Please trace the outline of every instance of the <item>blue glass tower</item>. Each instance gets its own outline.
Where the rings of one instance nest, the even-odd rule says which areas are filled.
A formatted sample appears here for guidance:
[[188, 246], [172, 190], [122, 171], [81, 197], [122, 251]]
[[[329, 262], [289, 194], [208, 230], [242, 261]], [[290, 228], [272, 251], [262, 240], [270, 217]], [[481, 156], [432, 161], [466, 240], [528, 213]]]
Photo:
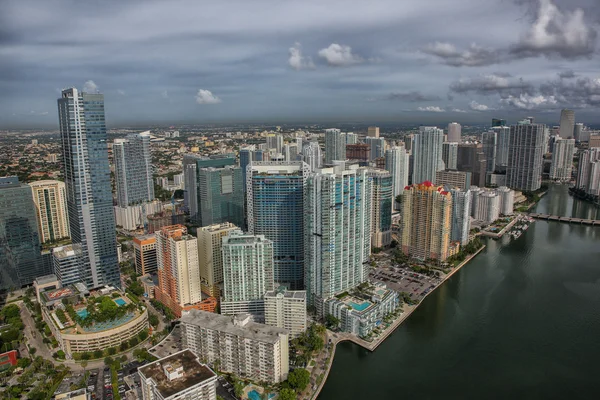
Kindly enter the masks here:
[[108, 154], [103, 95], [80, 92], [73, 87], [62, 91], [62, 96], [58, 101], [58, 110], [63, 156], [63, 161], [70, 229], [73, 244], [81, 244], [82, 252], [79, 275], [79, 280], [91, 288], [107, 285], [120, 286], [120, 276], [117, 257], [117, 246]]
[[303, 229], [305, 185], [311, 168], [304, 162], [253, 162], [247, 178], [247, 215], [248, 231], [255, 235], [263, 235], [273, 242], [274, 266], [274, 282], [294, 290], [304, 289], [304, 244]]

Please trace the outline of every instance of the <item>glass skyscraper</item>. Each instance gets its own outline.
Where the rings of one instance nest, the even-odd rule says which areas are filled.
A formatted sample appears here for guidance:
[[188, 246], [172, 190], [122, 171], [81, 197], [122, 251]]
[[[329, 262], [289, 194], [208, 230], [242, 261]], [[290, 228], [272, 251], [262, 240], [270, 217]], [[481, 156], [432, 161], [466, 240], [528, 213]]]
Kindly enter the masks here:
[[393, 207], [393, 180], [392, 176], [388, 171], [379, 169], [371, 169], [368, 174], [373, 180], [372, 186], [371, 225], [371, 245], [375, 248], [380, 248], [390, 246], [392, 239], [392, 232], [391, 230], [392, 220], [391, 216]]
[[151, 156], [150, 147], [150, 132], [146, 131], [138, 134], [130, 134], [124, 139], [115, 139], [113, 146], [113, 155], [115, 167], [115, 176], [117, 196], [117, 204], [121, 207], [126, 207], [130, 205], [140, 204], [154, 200], [154, 184], [152, 174]]
[[415, 135], [414, 148], [413, 152], [414, 158], [414, 165], [412, 181], [414, 185], [426, 181], [435, 182], [436, 174], [437, 171], [444, 170], [445, 166], [443, 161], [442, 152], [442, 145], [444, 137], [443, 130], [433, 127], [420, 126], [419, 134]]
[[228, 222], [232, 223], [239, 227], [244, 227], [244, 197], [241, 168], [237, 166], [226, 166], [222, 168], [207, 167], [209, 168], [201, 168], [197, 170], [198, 186], [198, 200], [199, 210], [197, 220], [200, 227]]
[[273, 242], [274, 262], [274, 276], [275, 282], [294, 290], [304, 289], [304, 246], [303, 227], [305, 184], [311, 168], [304, 162], [254, 162], [247, 177], [247, 215], [248, 231], [255, 235], [263, 235]]
[[18, 181], [18, 177], [0, 177], [0, 290], [16, 289], [31, 284], [35, 278], [51, 273], [42, 260], [35, 205], [34, 205], [31, 187]]
[[103, 95], [80, 92], [74, 88], [62, 90], [62, 96], [58, 101], [58, 110], [63, 156], [63, 161], [70, 229], [73, 244], [81, 244], [82, 250], [79, 278], [87, 287], [92, 288], [109, 284], [120, 288], [120, 276], [117, 255], [117, 246], [108, 154]]

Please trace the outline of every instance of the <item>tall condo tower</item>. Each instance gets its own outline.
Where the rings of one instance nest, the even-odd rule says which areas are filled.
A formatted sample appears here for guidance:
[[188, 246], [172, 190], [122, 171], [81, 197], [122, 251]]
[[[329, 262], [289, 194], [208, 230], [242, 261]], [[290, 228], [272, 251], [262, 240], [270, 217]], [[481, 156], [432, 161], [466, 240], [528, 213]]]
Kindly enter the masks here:
[[511, 126], [507, 171], [506, 184], [509, 188], [522, 191], [535, 191], [541, 187], [541, 181], [543, 164], [544, 134], [544, 125], [540, 124], [523, 123]]
[[435, 182], [436, 172], [445, 168], [442, 156], [442, 145], [444, 138], [443, 130], [433, 127], [420, 126], [419, 134], [415, 135], [414, 150], [413, 149], [414, 161], [414, 168], [412, 182], [417, 183], [428, 181]]
[[393, 199], [402, 194], [404, 187], [408, 185], [409, 181], [409, 155], [403, 145], [392, 147], [385, 152], [385, 168], [392, 174], [393, 180]]
[[305, 185], [311, 168], [304, 162], [256, 162], [251, 165], [247, 177], [247, 214], [248, 232], [255, 235], [263, 235], [273, 242], [274, 268], [274, 279], [277, 284], [284, 285], [293, 290], [303, 289], [304, 271], [304, 241], [303, 228]]
[[62, 91], [62, 95], [58, 102], [58, 109], [69, 220], [71, 237], [74, 244], [82, 244], [82, 259], [79, 278], [89, 289], [105, 285], [121, 286], [117, 255], [117, 246], [108, 154], [103, 95], [80, 92], [73, 87]]
[[391, 243], [392, 237], [392, 233], [391, 229], [392, 221], [391, 215], [393, 206], [393, 198], [392, 194], [393, 184], [393, 180], [392, 176], [388, 171], [380, 169], [370, 169], [368, 175], [372, 179], [371, 224], [371, 243], [372, 247], [377, 248], [388, 247]]
[[444, 162], [446, 170], [457, 170], [458, 148], [458, 143], [454, 142], [444, 142], [442, 146], [442, 158]]
[[318, 142], [314, 141], [310, 142], [303, 143], [302, 151], [303, 161], [310, 166], [311, 171], [315, 171], [317, 169], [322, 167], [323, 158], [322, 157], [322, 152]]
[[450, 142], [461, 143], [461, 126], [459, 123], [453, 122], [448, 125], [448, 134], [447, 141]]
[[338, 161], [346, 159], [346, 140], [345, 135], [341, 133], [339, 129], [332, 128], [325, 130], [325, 164], [332, 164], [332, 162], [338, 160]]
[[130, 134], [124, 139], [115, 139], [113, 146], [113, 155], [115, 167], [115, 176], [117, 196], [117, 204], [121, 207], [125, 207], [151, 201], [154, 200], [154, 185], [152, 173], [150, 142], [150, 130], [135, 134]]
[[561, 111], [559, 136], [566, 139], [575, 137], [574, 136], [575, 118], [575, 114], [573, 110], [563, 109]]
[[40, 239], [42, 243], [55, 241], [64, 238], [70, 237], [67, 212], [65, 183], [53, 180], [41, 180], [29, 184], [32, 190], [33, 198], [37, 213], [40, 235]]
[[550, 179], [565, 181], [569, 181], [572, 176], [572, 169], [575, 146], [575, 139], [558, 139], [555, 143], [552, 155], [552, 160], [550, 172]]

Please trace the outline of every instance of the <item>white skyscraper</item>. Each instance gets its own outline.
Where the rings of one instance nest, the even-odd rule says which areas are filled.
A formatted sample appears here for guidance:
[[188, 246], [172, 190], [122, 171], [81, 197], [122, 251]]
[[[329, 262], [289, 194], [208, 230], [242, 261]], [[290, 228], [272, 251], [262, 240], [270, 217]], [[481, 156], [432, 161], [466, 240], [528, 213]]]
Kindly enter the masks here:
[[333, 161], [338, 160], [342, 161], [346, 159], [346, 140], [345, 135], [341, 133], [339, 129], [332, 128], [325, 130], [325, 164], [332, 164]]
[[514, 210], [514, 191], [506, 187], [500, 187], [496, 190], [500, 197], [500, 214], [505, 215], [512, 215]]
[[321, 149], [317, 141], [307, 142], [303, 143], [302, 151], [303, 161], [310, 166], [310, 170], [314, 171], [318, 168], [322, 167], [323, 158]]
[[480, 193], [478, 197], [478, 202], [476, 212], [475, 219], [487, 223], [491, 223], [499, 218], [500, 212], [500, 196], [494, 191], [485, 191]]
[[566, 139], [574, 137], [575, 115], [574, 110], [563, 109], [561, 111], [559, 136]]
[[442, 158], [444, 162], [446, 169], [451, 170], [457, 170], [458, 147], [458, 143], [454, 142], [444, 142], [442, 146]]
[[570, 180], [572, 175], [572, 169], [575, 146], [575, 139], [559, 139], [555, 141], [554, 148], [552, 155], [552, 162], [550, 172], [550, 179], [565, 181]]
[[542, 170], [543, 166], [544, 132], [544, 125], [527, 123], [522, 122], [516, 125], [512, 125], [509, 141], [509, 151], [506, 184], [510, 188], [522, 191], [535, 191], [541, 187]]
[[372, 161], [378, 158], [384, 157], [386, 144], [385, 143], [385, 138], [381, 137], [365, 137], [365, 144], [370, 145], [370, 153], [369, 160]]
[[409, 155], [406, 151], [405, 147], [403, 146], [394, 146], [387, 150], [385, 154], [385, 164], [386, 170], [392, 174], [393, 180], [393, 199], [402, 194], [403, 190], [409, 183]]
[[366, 280], [368, 276], [368, 266], [371, 244], [371, 203], [372, 179], [368, 177], [367, 168], [352, 166], [345, 170], [341, 166], [319, 170], [309, 176], [307, 183], [307, 194], [305, 200], [305, 284], [308, 302], [317, 306], [327, 298], [355, 287]]
[[459, 123], [453, 122], [448, 125], [448, 135], [447, 140], [448, 142], [452, 142], [461, 143], [461, 126]]
[[442, 154], [442, 145], [444, 137], [443, 130], [436, 128], [438, 127], [421, 126], [419, 134], [415, 135], [414, 149], [413, 152], [414, 157], [413, 184], [421, 183], [427, 181], [435, 183], [436, 176], [436, 172], [445, 169]]
[[266, 137], [266, 141], [267, 149], [271, 149], [275, 150], [275, 152], [279, 154], [282, 153], [283, 147], [283, 136], [274, 134], [271, 134]]
[[113, 146], [113, 156], [115, 168], [115, 178], [118, 206], [125, 207], [154, 200], [154, 189], [153, 174], [151, 162], [152, 161], [150, 147], [150, 131], [146, 131], [138, 134], [130, 134], [124, 139], [115, 139]]

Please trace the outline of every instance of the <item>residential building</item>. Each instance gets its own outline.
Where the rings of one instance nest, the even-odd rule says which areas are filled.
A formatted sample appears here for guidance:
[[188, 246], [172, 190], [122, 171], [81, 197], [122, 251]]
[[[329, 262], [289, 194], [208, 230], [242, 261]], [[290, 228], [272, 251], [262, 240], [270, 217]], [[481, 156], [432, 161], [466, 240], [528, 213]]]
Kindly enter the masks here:
[[244, 195], [242, 181], [242, 172], [240, 167], [236, 166], [226, 166], [221, 168], [208, 167], [197, 169], [198, 185], [198, 213], [196, 218], [196, 222], [200, 227], [229, 222], [241, 227], [245, 227], [244, 216]]
[[494, 191], [484, 191], [479, 193], [477, 204], [474, 216], [475, 220], [481, 221], [488, 224], [493, 222], [499, 218], [500, 212], [500, 196]]
[[381, 137], [366, 137], [365, 142], [369, 147], [370, 151], [369, 156], [369, 161], [373, 161], [377, 159], [385, 156], [385, 152], [386, 148], [385, 138]]
[[598, 135], [590, 135], [589, 138], [589, 148], [600, 148], [600, 134], [596, 134]]
[[323, 158], [321, 149], [317, 141], [313, 141], [311, 142], [307, 142], [303, 144], [302, 151], [303, 161], [309, 166], [311, 171], [315, 170], [322, 167]]
[[550, 171], [550, 179], [564, 181], [570, 181], [572, 177], [573, 158], [575, 149], [575, 139], [557, 139], [554, 146], [554, 150], [552, 154], [552, 161]]
[[354, 165], [345, 170], [343, 166], [321, 169], [308, 177], [304, 220], [306, 264], [305, 281], [308, 303], [317, 307], [326, 299], [355, 287], [367, 280], [371, 243], [370, 229], [371, 225], [372, 178], [368, 177], [367, 168], [359, 168]]
[[574, 126], [574, 132], [573, 136], [577, 143], [582, 141], [583, 132], [585, 129], [583, 123], [575, 123]]
[[218, 360], [220, 371], [257, 382], [266, 382], [270, 384], [280, 383], [287, 379], [289, 368], [289, 349], [288, 345], [289, 335], [288, 330], [252, 322], [249, 315], [240, 314], [232, 317], [195, 310], [190, 310], [181, 316], [182, 337], [183, 347], [188, 348], [208, 363], [214, 363]]
[[61, 97], [58, 101], [58, 109], [62, 147], [70, 235], [74, 244], [81, 244], [82, 252], [82, 260], [79, 279], [89, 288], [110, 285], [120, 287], [120, 272], [117, 258], [115, 220], [108, 154], [103, 95], [80, 92], [73, 87], [62, 91]]
[[495, 167], [497, 162], [497, 132], [492, 131], [482, 133], [482, 148], [486, 162], [486, 179], [486, 183], [489, 183], [489, 179], [487, 177], [495, 171]]
[[222, 249], [224, 289], [221, 301], [221, 314], [228, 315], [235, 315], [241, 313], [251, 314], [255, 321], [264, 322], [264, 294], [274, 289], [273, 242], [260, 235], [245, 234], [240, 230], [229, 231], [227, 236], [223, 237]]
[[430, 181], [434, 182], [436, 177], [435, 175], [437, 171], [446, 169], [442, 157], [442, 145], [444, 137], [443, 130], [433, 127], [421, 126], [419, 133], [415, 135], [415, 140], [413, 153], [414, 157], [414, 168], [412, 180], [413, 183], [419, 182]]
[[396, 197], [402, 194], [404, 189], [409, 183], [409, 156], [402, 142], [400, 146], [394, 146], [388, 149], [385, 154], [385, 169], [391, 173], [393, 180], [393, 187], [392, 191], [393, 203], [394, 205]]
[[329, 165], [336, 160], [346, 160], [346, 142], [345, 135], [341, 133], [339, 129], [332, 128], [325, 130], [325, 164]]
[[514, 211], [514, 199], [515, 195], [514, 191], [505, 186], [499, 187], [496, 191], [500, 197], [500, 214], [506, 216], [513, 215]]
[[504, 126], [497, 126], [492, 128], [493, 131], [496, 132], [497, 141], [496, 152], [496, 161], [495, 170], [498, 171], [505, 172], [507, 167], [508, 161], [509, 142], [510, 134], [510, 127]]
[[31, 186], [20, 183], [17, 176], [11, 177], [0, 177], [0, 290], [18, 289], [23, 286], [32, 284], [35, 278], [52, 273], [42, 261], [40, 238], [38, 231], [38, 224]]
[[452, 195], [440, 186], [436, 186], [427, 181], [420, 184], [414, 184], [406, 188], [402, 196], [402, 251], [407, 255], [424, 260], [429, 259], [435, 259], [443, 261], [449, 256], [449, 248], [452, 225]]
[[379, 127], [368, 127], [368, 129], [367, 136], [370, 137], [375, 138], [379, 138], [380, 131]]
[[283, 136], [278, 134], [270, 134], [266, 137], [266, 141], [267, 149], [270, 150], [274, 150], [276, 154], [281, 154], [283, 149]]
[[528, 123], [519, 123], [521, 124], [511, 126], [511, 131], [509, 141], [509, 152], [507, 170], [507, 186], [513, 189], [523, 191], [535, 191], [541, 187], [544, 140], [544, 125]]
[[157, 274], [158, 268], [157, 259], [156, 236], [151, 234], [150, 235], [138, 236], [133, 238], [134, 258], [136, 272], [138, 275]]
[[461, 135], [461, 126], [459, 123], [453, 122], [448, 125], [447, 131], [448, 130], [447, 142], [461, 143], [462, 140]]
[[593, 184], [594, 180], [589, 178], [591, 173], [593, 178], [594, 169], [594, 164], [600, 160], [600, 148], [596, 147], [581, 151], [579, 154], [579, 159], [577, 175], [576, 186], [578, 189], [582, 189], [588, 193], [596, 190]]
[[560, 122], [560, 126], [559, 137], [568, 139], [574, 137], [575, 115], [574, 110], [563, 109], [561, 111]]
[[506, 126], [506, 121], [505, 119], [501, 119], [493, 118], [492, 121], [492, 127], [505, 126]]
[[201, 287], [203, 292], [218, 299], [221, 295], [223, 280], [223, 265], [222, 250], [223, 238], [233, 231], [239, 229], [236, 225], [226, 222], [227, 223], [217, 224], [199, 228], [197, 232], [199, 260], [201, 283]]
[[471, 186], [470, 190], [471, 192], [471, 217], [475, 218], [478, 212], [479, 197], [483, 192], [484, 194], [485, 190], [476, 186]]
[[289, 162], [298, 160], [298, 146], [295, 144], [284, 144], [283, 149], [283, 153], [285, 161]]
[[353, 133], [354, 132], [347, 132], [349, 133], [345, 133], [346, 143], [346, 145], [358, 144], [358, 135]]
[[306, 291], [291, 291], [280, 289], [266, 292], [264, 296], [264, 304], [265, 324], [268, 325], [286, 329], [289, 333], [290, 338], [296, 338], [306, 331], [307, 325], [307, 314]]
[[66, 200], [66, 194], [65, 185], [63, 182], [52, 180], [42, 180], [28, 184], [30, 185], [37, 215], [41, 243], [51, 242], [70, 237]]
[[303, 162], [284, 163], [278, 162], [257, 162], [252, 165], [248, 175], [247, 212], [248, 232], [255, 235], [263, 235], [273, 242], [274, 264], [274, 279], [277, 284], [284, 285], [293, 290], [304, 289], [304, 237], [303, 228], [305, 185], [310, 171], [309, 166]]
[[57, 278], [61, 283], [64, 286], [79, 282], [79, 274], [82, 261], [83, 263], [82, 253], [83, 255], [81, 244], [74, 244], [63, 246], [52, 248], [53, 271]]
[[346, 156], [348, 160], [352, 160], [357, 161], [361, 163], [366, 166], [370, 159], [370, 147], [368, 144], [364, 144], [352, 144], [346, 146]]
[[485, 186], [486, 178], [487, 161], [483, 152], [483, 146], [479, 143], [462, 143], [458, 146], [457, 169], [460, 171], [471, 173], [471, 184], [478, 186]]
[[451, 234], [450, 238], [451, 242], [459, 242], [463, 246], [469, 243], [470, 222], [471, 206], [471, 193], [469, 189], [463, 190], [455, 187], [449, 190], [452, 196], [452, 207], [451, 230]]
[[217, 400], [217, 375], [207, 366], [188, 348], [145, 365], [138, 368], [141, 384], [142, 400], [174, 400], [183, 399], [206, 400]]
[[436, 171], [436, 181], [438, 185], [443, 186], [456, 187], [464, 191], [469, 189], [471, 185], [471, 172], [445, 170], [441, 171]]
[[115, 168], [115, 177], [117, 201], [117, 205], [121, 207], [125, 207], [152, 201], [155, 198], [152, 165], [152, 160], [150, 148], [150, 130], [135, 134], [129, 134], [123, 139], [115, 139], [113, 145], [113, 157]]
[[443, 142], [442, 147], [442, 159], [447, 170], [456, 170], [457, 168], [458, 147], [458, 143], [454, 142]]
[[391, 244], [392, 236], [391, 226], [392, 222], [391, 216], [393, 208], [393, 180], [392, 176], [388, 171], [380, 169], [370, 169], [368, 175], [372, 180], [371, 220], [371, 246], [374, 248], [382, 248], [387, 247]]
[[154, 201], [133, 205], [123, 207], [119, 206], [114, 206], [115, 218], [117, 227], [120, 227], [126, 230], [133, 231], [145, 228], [148, 222], [148, 216], [161, 212], [163, 208], [162, 202], [158, 200], [154, 200]]
[[167, 210], [163, 211], [147, 216], [147, 233], [151, 234], [157, 232], [163, 227], [173, 225], [181, 225], [185, 224], [186, 217], [184, 212], [181, 208], [177, 208], [174, 210]]

